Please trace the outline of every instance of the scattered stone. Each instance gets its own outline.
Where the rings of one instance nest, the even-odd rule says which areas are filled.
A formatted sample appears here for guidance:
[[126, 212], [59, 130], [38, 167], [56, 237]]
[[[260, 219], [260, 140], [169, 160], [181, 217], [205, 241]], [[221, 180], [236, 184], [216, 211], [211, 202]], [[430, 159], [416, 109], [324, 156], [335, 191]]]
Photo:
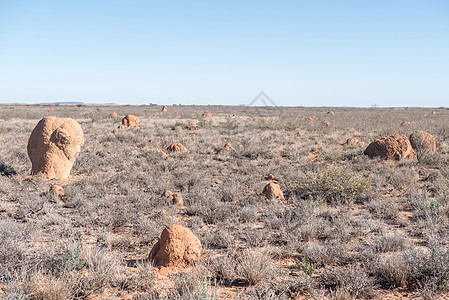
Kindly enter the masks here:
[[69, 178], [71, 169], [77, 156], [79, 155], [81, 147], [84, 143], [84, 137], [82, 129], [78, 122], [69, 118], [58, 118], [51, 116], [42, 119], [33, 130], [28, 141], [27, 151], [32, 164], [32, 175], [43, 173], [45, 179], [65, 179]]
[[330, 122], [328, 121], [324, 121], [323, 124], [327, 127], [331, 126], [330, 125]]
[[379, 157], [385, 160], [398, 160], [402, 158], [415, 158], [415, 153], [408, 138], [404, 135], [398, 134], [394, 134], [396, 135], [391, 135], [378, 139], [373, 142], [365, 149], [364, 154], [372, 158]]
[[403, 126], [407, 126], [411, 124], [411, 123], [407, 121], [404, 121], [400, 124]]
[[118, 134], [119, 130], [118, 132], [118, 129], [115, 129], [111, 132], [114, 134]]
[[305, 133], [301, 132], [296, 133], [301, 137], [305, 135]]
[[60, 197], [60, 198], [64, 196], [65, 194], [64, 190], [61, 186], [57, 185], [52, 185], [50, 189], [52, 193], [56, 196]]
[[409, 139], [412, 147], [416, 152], [418, 156], [418, 157], [423, 154], [426, 153], [435, 153], [436, 149], [436, 141], [434, 137], [430, 134], [424, 131], [415, 131], [410, 135]]
[[349, 138], [345, 141], [347, 142], [345, 144], [347, 145], [356, 144], [360, 141], [356, 138]]
[[235, 149], [230, 143], [226, 143], [224, 146], [225, 149], [229, 151], [235, 151]]
[[116, 112], [112, 112], [110, 115], [111, 118], [116, 119], [118, 118], [118, 116]]
[[265, 180], [270, 181], [275, 180], [275, 178], [273, 174], [268, 174], [265, 178]]
[[168, 111], [168, 107], [167, 106], [163, 106], [162, 109], [163, 112], [167, 112]]
[[348, 138], [345, 143], [345, 145], [351, 146], [355, 146], [364, 147], [364, 142], [362, 141], [360, 141], [356, 138]]
[[335, 114], [332, 110], [328, 112], [326, 113], [330, 115], [335, 115]]
[[48, 112], [54, 112], [54, 109], [49, 109]]
[[173, 203], [174, 204], [178, 206], [179, 207], [185, 206], [184, 205], [183, 198], [181, 194], [179, 193], [174, 193], [172, 197]]
[[432, 111], [431, 113], [432, 115], [436, 115], [436, 111]]
[[307, 119], [311, 121], [315, 121], [314, 120], [312, 117], [308, 116]]
[[162, 193], [162, 197], [164, 197], [172, 200], [173, 198], [173, 193], [171, 191], [167, 190], [166, 190]]
[[168, 199], [173, 200], [171, 202], [179, 207], [182, 207], [184, 204], [182, 195], [179, 193], [172, 193], [171, 191], [167, 190], [162, 193], [162, 197], [164, 197]]
[[284, 200], [284, 196], [282, 191], [279, 185], [275, 183], [271, 182], [264, 187], [263, 192], [263, 193], [267, 199], [278, 198], [276, 199]]
[[192, 130], [199, 130], [199, 127], [197, 126], [186, 126], [184, 129], [191, 131]]
[[211, 116], [212, 118], [211, 113], [203, 113], [202, 116], [204, 118], [211, 118]]
[[153, 261], [157, 266], [182, 268], [200, 259], [202, 248], [200, 240], [187, 228], [176, 224], [174, 224], [167, 227], [162, 231], [160, 239], [153, 247], [149, 256], [150, 261]]
[[173, 152], [188, 152], [188, 149], [180, 143], [174, 143], [170, 145], [167, 149], [168, 151]]
[[138, 128], [139, 126], [138, 122], [138, 118], [136, 116], [132, 115], [126, 115], [122, 120], [122, 125], [125, 127], [134, 127]]

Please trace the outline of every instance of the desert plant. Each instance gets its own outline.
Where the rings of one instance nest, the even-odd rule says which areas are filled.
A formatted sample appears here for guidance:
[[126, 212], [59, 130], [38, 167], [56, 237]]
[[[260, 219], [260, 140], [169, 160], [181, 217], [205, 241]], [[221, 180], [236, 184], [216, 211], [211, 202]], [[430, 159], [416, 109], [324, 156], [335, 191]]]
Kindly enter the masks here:
[[418, 250], [414, 249], [404, 252], [404, 259], [410, 271], [410, 280], [421, 290], [425, 290], [430, 293], [433, 289], [434, 292], [443, 292], [449, 290], [449, 266], [446, 261], [449, 261], [449, 250], [446, 246], [436, 243], [432, 243], [430, 246], [430, 253], [428, 254]]
[[352, 268], [332, 268], [324, 272], [321, 276], [321, 281], [330, 291], [334, 293], [343, 294], [351, 298], [368, 298], [373, 296], [375, 288], [374, 280], [368, 276], [368, 274], [364, 271]]
[[302, 259], [296, 259], [296, 267], [302, 271], [304, 271], [306, 274], [311, 275], [314, 273], [316, 267], [315, 266], [315, 265], [306, 260], [303, 256]]
[[414, 198], [409, 201], [415, 210], [414, 217], [419, 221], [426, 227], [432, 230], [438, 227], [442, 222], [444, 218], [444, 212], [445, 208], [443, 204], [444, 200], [440, 199], [430, 199], [429, 195], [426, 191], [422, 197], [418, 196]]
[[314, 176], [301, 178], [294, 188], [295, 192], [302, 198], [317, 197], [322, 197], [331, 203], [350, 202], [359, 197], [364, 193], [367, 192], [370, 186], [369, 182], [352, 172], [344, 168], [331, 168]]
[[379, 268], [379, 272], [382, 277], [390, 286], [395, 287], [399, 287], [404, 286], [408, 284], [409, 276], [409, 268], [404, 259], [402, 255], [396, 255], [392, 256], [388, 256], [381, 259], [378, 265]]
[[212, 283], [207, 277], [204, 272], [203, 266], [197, 265], [190, 270], [176, 275], [174, 278], [175, 283], [175, 287], [170, 296], [170, 299], [180, 299], [203, 300], [213, 300], [218, 299], [215, 288], [216, 282]]
[[63, 256], [63, 262], [64, 268], [68, 271], [79, 270], [83, 267], [84, 263], [84, 262], [82, 258], [82, 249], [80, 246], [79, 248], [71, 249], [64, 253]]
[[304, 258], [311, 262], [316, 266], [321, 267], [328, 265], [343, 265], [351, 259], [351, 255], [347, 250], [347, 245], [338, 241], [331, 241], [321, 244], [315, 243], [307, 246], [303, 251]]
[[375, 250], [375, 251], [384, 253], [387, 252], [394, 252], [402, 250], [406, 247], [407, 243], [407, 241], [402, 237], [398, 235], [384, 235], [374, 241], [373, 246]]
[[272, 264], [272, 260], [266, 255], [260, 251], [254, 250], [248, 250], [240, 253], [237, 261], [236, 274], [240, 280], [247, 284], [252, 285], [258, 284], [259, 282], [270, 279], [274, 275], [274, 270]]
[[394, 201], [391, 201], [391, 199], [377, 199], [377, 198], [370, 201], [369, 206], [369, 211], [377, 217], [380, 218], [387, 220], [395, 220], [398, 218], [399, 214], [399, 208], [398, 204]]

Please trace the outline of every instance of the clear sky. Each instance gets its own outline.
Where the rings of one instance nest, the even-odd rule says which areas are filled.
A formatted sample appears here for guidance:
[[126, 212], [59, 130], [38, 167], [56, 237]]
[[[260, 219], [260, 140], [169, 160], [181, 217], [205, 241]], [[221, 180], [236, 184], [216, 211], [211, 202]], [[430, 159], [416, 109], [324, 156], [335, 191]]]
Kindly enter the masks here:
[[259, 92], [264, 91], [279, 105], [300, 106], [370, 106], [374, 104], [382, 106], [449, 106], [449, 1], [380, 0], [370, 1], [356, 0], [232, 1], [56, 0], [0, 0], [0, 103], [28, 103], [74, 101], [97, 103], [113, 102], [120, 104], [216, 104], [237, 105], [250, 103]]

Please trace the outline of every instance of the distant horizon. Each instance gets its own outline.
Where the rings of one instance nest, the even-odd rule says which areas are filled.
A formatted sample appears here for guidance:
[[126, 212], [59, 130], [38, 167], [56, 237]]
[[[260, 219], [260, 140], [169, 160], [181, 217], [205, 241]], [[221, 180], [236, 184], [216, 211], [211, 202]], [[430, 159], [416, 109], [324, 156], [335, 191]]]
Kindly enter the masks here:
[[0, 1], [0, 103], [29, 103], [72, 101], [142, 105], [149, 103], [213, 105], [236, 105], [249, 104], [260, 91], [264, 91], [280, 106], [370, 107], [375, 104], [384, 107], [440, 107], [449, 102], [449, 1], [438, 0], [420, 1], [413, 0], [379, 1], [332, 0], [308, 1], [228, 1], [224, 2], [184, 1], [159, 2], [138, 0], [130, 2], [111, 0], [88, 1], [26, 0]]
[[77, 105], [100, 106], [236, 106], [259, 107], [271, 107], [276, 108], [274, 107], [289, 108], [287, 107], [298, 108], [302, 107], [305, 108], [401, 108], [406, 109], [410, 108], [423, 109], [448, 109], [449, 106], [381, 106], [377, 105], [367, 106], [335, 106], [321, 105], [311, 106], [295, 105], [297, 106], [289, 105], [249, 105], [241, 104], [237, 105], [231, 104], [169, 104], [150, 103], [146, 104], [130, 104], [108, 103], [81, 102], [78, 101], [66, 101], [62, 102], [58, 102], [36, 103], [0, 103], [0, 105], [37, 105], [35, 106], [43, 105], [47, 106], [70, 105]]

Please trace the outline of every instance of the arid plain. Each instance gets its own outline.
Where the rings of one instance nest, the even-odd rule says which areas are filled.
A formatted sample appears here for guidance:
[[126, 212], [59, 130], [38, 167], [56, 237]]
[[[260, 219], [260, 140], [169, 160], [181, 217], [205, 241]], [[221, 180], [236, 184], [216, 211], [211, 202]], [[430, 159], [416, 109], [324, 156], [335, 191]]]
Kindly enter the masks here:
[[[0, 297], [4, 299], [367, 299], [446, 299], [449, 286], [448, 218], [449, 214], [449, 110], [422, 108], [296, 108], [229, 106], [168, 106], [166, 112], [159, 106], [33, 105], [0, 105]], [[48, 116], [71, 118], [80, 123], [84, 136], [84, 143], [67, 180], [47, 180], [41, 175], [31, 176], [31, 163], [26, 150], [30, 134], [41, 119]], [[147, 258], [166, 226], [178, 224], [189, 229], [202, 244], [201, 257], [185, 267], [162, 267]], [[393, 134], [409, 135], [416, 130], [426, 131], [436, 139], [436, 152], [397, 160], [371, 159], [362, 152], [376, 139]], [[120, 128], [123, 116], [133, 114], [139, 119], [139, 128]], [[283, 192], [266, 198], [263, 192], [269, 182]]]

